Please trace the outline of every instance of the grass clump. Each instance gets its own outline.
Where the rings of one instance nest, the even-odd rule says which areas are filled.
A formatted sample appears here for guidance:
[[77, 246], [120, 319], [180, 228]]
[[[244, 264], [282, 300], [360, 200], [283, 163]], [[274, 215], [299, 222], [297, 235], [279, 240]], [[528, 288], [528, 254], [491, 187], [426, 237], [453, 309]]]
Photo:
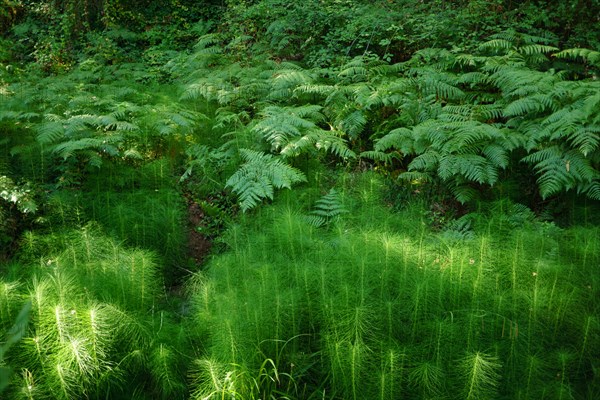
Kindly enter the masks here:
[[[428, 211], [414, 204], [396, 213], [379, 202], [381, 185], [376, 176], [365, 174], [338, 184], [336, 202], [348, 210], [319, 225], [306, 218], [318, 198], [309, 188], [306, 195], [281, 196], [272, 206], [260, 208], [231, 228], [223, 239], [229, 248], [210, 262], [207, 270], [195, 278], [190, 292], [195, 325], [201, 327], [209, 339], [202, 365], [191, 387], [194, 393], [215, 393], [227, 387], [242, 396], [248, 396], [245, 374], [260, 376], [266, 360], [289, 384], [272, 380], [267, 393], [283, 393], [292, 398], [445, 398], [546, 397], [550, 394], [589, 396], [595, 365], [593, 350], [597, 347], [595, 310], [593, 261], [599, 256], [596, 240], [598, 233], [597, 227], [564, 229], [525, 215], [520, 207], [505, 207], [506, 212], [520, 212], [516, 215], [480, 212], [469, 216], [471, 222], [459, 229], [470, 234], [459, 236], [431, 231], [425, 223]], [[562, 239], [574, 235], [582, 238], [578, 245]], [[553, 375], [563, 377], [559, 386], [546, 378]], [[501, 227], [513, 219], [516, 223], [509, 231]]]
[[[97, 226], [89, 225], [79, 230], [66, 230], [54, 235], [63, 239], [43, 253], [37, 246], [46, 244], [32, 234], [29, 240], [32, 246], [21, 248], [22, 252], [33, 252], [18, 255], [29, 272], [18, 281], [1, 280], [0, 289], [0, 321], [4, 327], [16, 314], [14, 307], [28, 298], [31, 302], [29, 329], [6, 361], [21, 375], [12, 381], [7, 390], [8, 398], [125, 398], [136, 390], [152, 393], [154, 398], [181, 397], [185, 390], [185, 374], [179, 352], [185, 340], [172, 329], [177, 326], [168, 312], [160, 311], [162, 281], [156, 256], [147, 250], [128, 249], [103, 234]], [[128, 387], [132, 382], [137, 388]]]

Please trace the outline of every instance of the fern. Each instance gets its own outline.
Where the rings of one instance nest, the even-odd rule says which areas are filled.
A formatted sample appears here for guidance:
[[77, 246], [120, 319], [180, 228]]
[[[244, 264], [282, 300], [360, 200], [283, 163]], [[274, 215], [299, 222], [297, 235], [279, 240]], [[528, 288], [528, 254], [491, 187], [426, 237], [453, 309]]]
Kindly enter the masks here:
[[540, 192], [544, 198], [554, 195], [562, 191], [576, 188], [579, 193], [585, 193], [587, 189], [593, 189], [600, 178], [600, 174], [591, 164], [589, 160], [580, 152], [576, 150], [570, 150], [565, 152], [560, 146], [555, 145], [535, 152], [523, 158], [523, 161], [532, 164], [539, 175], [538, 182], [540, 188]]
[[[538, 183], [543, 197], [555, 195], [565, 190], [576, 189], [580, 193], [586, 193], [588, 186], [598, 178], [599, 172], [593, 161], [597, 159], [600, 142], [600, 121], [595, 111], [600, 103], [599, 86], [597, 82], [558, 82], [550, 88], [543, 88], [546, 97], [552, 98], [553, 105], [551, 109], [544, 110], [535, 117], [530, 115], [525, 121], [514, 120], [514, 124], [527, 136], [526, 148], [532, 153], [521, 160], [531, 165], [539, 176]], [[524, 97], [524, 101], [537, 98], [538, 93]]]
[[308, 72], [298, 68], [290, 69], [276, 70], [271, 80], [271, 87], [269, 91], [268, 99], [273, 100], [285, 100], [290, 98], [294, 93], [295, 88], [301, 85], [309, 85], [313, 80], [313, 76]]
[[54, 143], [58, 141], [64, 137], [65, 133], [65, 128], [62, 122], [56, 121], [52, 121], [43, 124], [39, 126], [38, 131], [38, 135], [37, 140], [42, 144], [49, 144]]
[[351, 82], [358, 82], [367, 80], [369, 73], [368, 67], [365, 65], [365, 61], [362, 57], [358, 57], [353, 60], [340, 68], [341, 70], [338, 74], [339, 77], [348, 79]]
[[542, 112], [552, 108], [553, 104], [553, 101], [551, 97], [545, 94], [535, 94], [533, 95], [518, 99], [508, 104], [504, 110], [504, 115], [508, 117], [513, 117], [523, 115], [529, 115]]
[[595, 66], [600, 67], [600, 52], [593, 50], [581, 48], [575, 48], [571, 49], [566, 49], [553, 55], [558, 58], [575, 59], [582, 59], [586, 61]]
[[302, 153], [313, 147], [317, 150], [331, 153], [345, 159], [352, 158], [356, 156], [354, 152], [348, 148], [346, 141], [342, 137], [342, 132], [315, 130], [309, 132], [295, 141], [291, 141], [281, 150], [281, 154], [289, 157], [292, 156], [297, 156]]
[[444, 122], [444, 113], [436, 120], [430, 120], [411, 129], [405, 128], [398, 128], [382, 138], [375, 144], [375, 152], [385, 152], [391, 150], [398, 150], [405, 155], [415, 155], [408, 167], [408, 172], [402, 173], [400, 177], [410, 181], [414, 179], [413, 173], [418, 172], [428, 174], [434, 174], [449, 184], [458, 200], [464, 202], [473, 199], [474, 190], [468, 187], [469, 182], [492, 185], [497, 182], [500, 170], [508, 167], [509, 159], [509, 153], [515, 146], [507, 137], [506, 132], [493, 126], [474, 121], [467, 121]]
[[349, 212], [343, 205], [339, 194], [333, 187], [328, 193], [316, 201], [314, 208], [309, 214], [306, 219], [312, 225], [316, 227], [321, 227], [330, 223], [337, 217], [341, 215]]
[[306, 178], [302, 172], [286, 164], [280, 159], [276, 158], [272, 155], [248, 149], [241, 149], [240, 153], [245, 163], [226, 181], [226, 187], [230, 187], [234, 193], [238, 194], [241, 209], [245, 212], [256, 206], [264, 199], [273, 199], [274, 189], [289, 188], [294, 184], [306, 181]]
[[484, 43], [479, 46], [480, 50], [490, 50], [496, 52], [503, 53], [510, 56], [520, 55], [531, 65], [538, 65], [544, 62], [548, 61], [547, 54], [557, 51], [557, 48], [548, 44], [550, 40], [546, 38], [534, 36], [509, 30], [491, 36], [490, 40]]
[[349, 149], [341, 134], [334, 130], [323, 130], [317, 124], [323, 122], [325, 116], [321, 113], [322, 107], [315, 105], [305, 105], [297, 107], [284, 107], [270, 106], [265, 108], [262, 113], [264, 118], [253, 127], [253, 131], [257, 133], [271, 145], [271, 150], [288, 157], [293, 157], [311, 149], [328, 152], [344, 158], [350, 158], [356, 155]]

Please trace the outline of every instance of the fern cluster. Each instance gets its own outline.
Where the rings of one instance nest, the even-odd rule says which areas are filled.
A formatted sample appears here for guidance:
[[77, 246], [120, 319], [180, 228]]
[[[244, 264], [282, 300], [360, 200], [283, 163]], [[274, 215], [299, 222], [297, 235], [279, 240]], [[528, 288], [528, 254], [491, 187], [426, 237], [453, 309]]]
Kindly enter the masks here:
[[142, 160], [155, 158], [169, 151], [175, 142], [185, 142], [185, 137], [191, 133], [202, 117], [202, 113], [180, 107], [174, 102], [167, 103], [162, 99], [140, 91], [140, 87], [132, 84], [127, 74], [114, 83], [95, 76], [99, 71], [83, 64], [78, 71], [66, 76], [40, 78], [38, 82], [24, 84], [16, 83], [8, 85], [6, 101], [0, 110], [0, 119], [24, 127], [26, 136], [34, 136], [36, 141], [22, 141], [23, 132], [8, 132], [7, 140], [13, 154], [22, 158], [22, 164], [37, 162], [30, 174], [41, 173], [44, 179], [54, 178], [60, 186], [76, 185], [81, 183], [81, 175], [101, 166], [105, 161], [120, 162], [127, 164], [138, 163]]
[[[502, 183], [524, 165], [530, 166], [529, 174], [536, 177], [541, 197], [547, 198], [572, 189], [593, 199], [598, 199], [598, 123], [595, 113], [598, 89], [595, 80], [570, 73], [575, 67], [566, 68], [557, 59], [578, 59], [591, 64], [597, 63], [595, 52], [575, 49], [560, 52], [544, 38], [509, 31], [492, 36], [475, 54], [464, 54], [438, 49], [419, 50], [407, 62], [392, 64], [364, 55], [338, 67], [325, 70], [306, 69], [288, 62], [246, 66], [238, 63], [225, 67], [188, 85], [184, 100], [202, 99], [217, 106], [217, 129], [224, 131], [234, 147], [280, 154], [288, 163], [303, 154], [315, 155], [329, 153], [346, 162], [356, 158], [356, 154], [390, 168], [400, 168], [400, 178], [413, 183], [441, 181], [461, 203], [475, 199], [483, 189]], [[199, 57], [207, 57], [201, 47]], [[207, 43], [214, 47], [213, 36]]]
[[[432, 54], [425, 51], [418, 52], [411, 60], [400, 67], [405, 75], [413, 76], [411, 93], [385, 92], [384, 99], [378, 91], [377, 104], [392, 104], [405, 115], [397, 118], [399, 126], [385, 134], [375, 142], [373, 151], [362, 152], [363, 156], [389, 163], [394, 156], [406, 159], [406, 171], [399, 176], [415, 183], [438, 178], [447, 185], [459, 201], [465, 202], [475, 198], [481, 185], [495, 185], [506, 171], [515, 170], [522, 163], [530, 165], [537, 178], [540, 195], [545, 198], [573, 189], [594, 199], [598, 199], [598, 123], [596, 114], [598, 86], [594, 80], [569, 80], [568, 70], [557, 73], [547, 69], [553, 60], [547, 55], [559, 49], [541, 43], [544, 39], [508, 32], [496, 36], [481, 46], [482, 56], [460, 55], [442, 51]], [[580, 54], [575, 49], [555, 54], [559, 57], [572, 57]], [[417, 110], [418, 114], [406, 114], [405, 110]], [[423, 114], [423, 100], [429, 104]], [[415, 92], [421, 95], [417, 98], [410, 96]], [[395, 82], [386, 86], [393, 89]], [[407, 83], [400, 87], [404, 92]], [[495, 55], [485, 54], [496, 51]]]

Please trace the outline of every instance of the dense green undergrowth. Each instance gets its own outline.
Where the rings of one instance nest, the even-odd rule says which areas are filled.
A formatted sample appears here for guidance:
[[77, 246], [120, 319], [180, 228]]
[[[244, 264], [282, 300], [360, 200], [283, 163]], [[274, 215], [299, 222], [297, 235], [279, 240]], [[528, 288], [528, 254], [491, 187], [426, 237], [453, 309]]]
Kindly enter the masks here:
[[380, 203], [380, 181], [370, 174], [351, 176], [339, 190], [338, 200], [350, 212], [339, 215], [326, 226], [315, 228], [308, 217], [319, 195], [313, 191], [297, 191], [235, 226], [224, 236], [230, 250], [210, 263], [208, 270], [192, 279], [192, 310], [198, 326], [207, 326], [208, 355], [199, 362], [192, 386], [196, 398], [219, 394], [231, 397], [236, 393], [252, 393], [251, 398], [288, 395], [292, 398], [388, 399], [397, 398], [477, 399], [486, 398], [593, 398], [599, 391], [594, 354], [598, 325], [596, 300], [597, 266], [599, 254], [598, 227], [564, 229], [535, 220], [528, 209], [504, 202], [495, 203], [488, 211], [466, 214], [459, 223], [435, 234], [428, 229], [423, 208], [415, 205], [395, 214]]
[[0, 260], [0, 391], [10, 399], [595, 399], [600, 397], [600, 329], [598, 298], [600, 168], [599, 51], [593, 28], [584, 34], [578, 9], [560, 18], [573, 24], [549, 31], [567, 5], [535, 13], [535, 2], [421, 2], [413, 8], [402, 8], [407, 2], [320, 1], [292, 4], [280, 0], [210, 2], [171, 1], [145, 9], [118, 1], [84, 2], [83, 13], [69, 13], [79, 4], [68, 0], [57, 9], [33, 8], [27, 1], [0, 4], [0, 33]]
[[[428, 227], [428, 210], [416, 201], [396, 213], [382, 203], [382, 180], [369, 173], [345, 175], [331, 192], [308, 188], [285, 193], [274, 203], [232, 225], [221, 239], [227, 248], [187, 281], [185, 298], [175, 303], [163, 290], [156, 256], [147, 251], [127, 248], [109, 238], [93, 225], [51, 234], [26, 234], [17, 257], [2, 269], [2, 326], [9, 327], [26, 298], [33, 302], [29, 332], [6, 359], [18, 371], [8, 392], [15, 398], [76, 398], [186, 397], [193, 398], [320, 398], [343, 399], [382, 398], [520, 398], [524, 399], [595, 398], [600, 390], [597, 369], [599, 323], [597, 306], [600, 247], [598, 226], [563, 228], [537, 220], [529, 209], [503, 200], [465, 216], [436, 233]], [[316, 224], [314, 216], [328, 213], [332, 216]]]

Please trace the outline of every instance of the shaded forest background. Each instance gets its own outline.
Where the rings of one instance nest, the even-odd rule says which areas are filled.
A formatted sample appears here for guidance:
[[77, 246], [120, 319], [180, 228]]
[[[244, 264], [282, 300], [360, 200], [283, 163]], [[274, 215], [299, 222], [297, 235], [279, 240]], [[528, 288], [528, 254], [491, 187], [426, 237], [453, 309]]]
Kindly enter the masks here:
[[231, 51], [245, 51], [281, 59], [301, 61], [308, 66], [325, 66], [369, 52], [389, 61], [403, 61], [409, 59], [416, 50], [431, 47], [470, 52], [491, 35], [509, 29], [545, 38], [560, 48], [597, 48], [599, 3], [594, 0], [560, 1], [384, 1], [308, 1], [300, 3], [283, 1], [129, 1], [6, 1], [2, 3], [0, 33], [4, 36], [2, 62], [36, 62], [47, 71], [68, 68], [84, 57], [105, 57], [107, 62], [132, 61], [149, 49], [165, 46], [174, 51], [189, 48], [200, 34], [217, 31], [229, 45]]

